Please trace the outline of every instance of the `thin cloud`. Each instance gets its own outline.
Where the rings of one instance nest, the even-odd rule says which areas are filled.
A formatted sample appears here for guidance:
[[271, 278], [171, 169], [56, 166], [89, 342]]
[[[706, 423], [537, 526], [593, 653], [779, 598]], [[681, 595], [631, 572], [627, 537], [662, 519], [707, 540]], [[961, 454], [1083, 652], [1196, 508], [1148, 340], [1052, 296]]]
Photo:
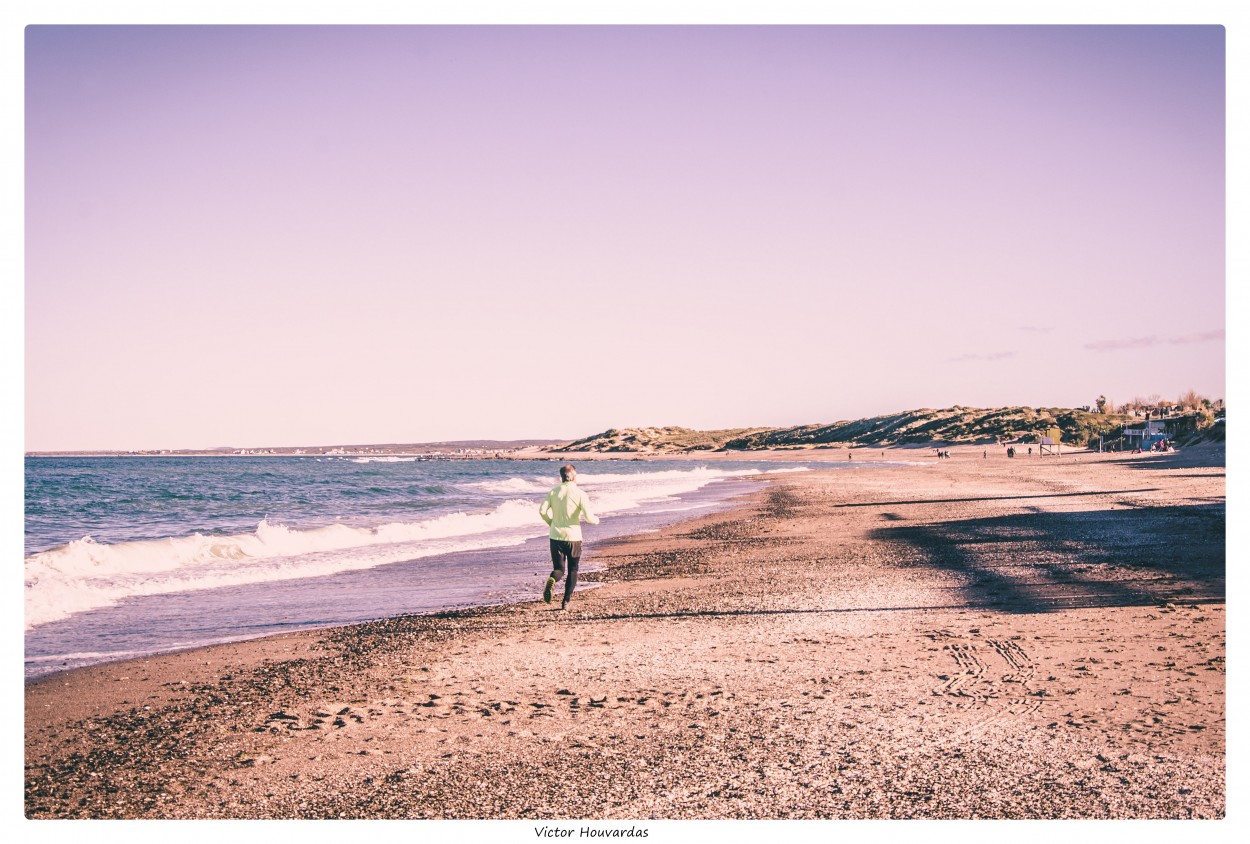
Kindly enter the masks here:
[[1114, 339], [1098, 341], [1085, 344], [1085, 348], [1096, 351], [1114, 351], [1126, 349], [1144, 348], [1162, 345], [1183, 345], [1206, 342], [1221, 341], [1225, 339], [1225, 333], [1223, 329], [1203, 332], [1168, 338], [1155, 335], [1132, 338]]
[[1226, 332], [1222, 329], [1212, 331], [1197, 333], [1169, 339], [1168, 342], [1174, 345], [1180, 345], [1213, 341], [1224, 341]]
[[1086, 344], [1085, 348], [1097, 351], [1112, 351], [1124, 349], [1152, 347], [1163, 343], [1163, 339], [1157, 336], [1097, 341]]
[[1020, 326], [1020, 330], [1028, 332], [1041, 333], [1049, 333], [1054, 330], [1054, 326], [1040, 326], [1026, 325], [1024, 326]]
[[976, 361], [996, 361], [1006, 359], [1013, 357], [1017, 354], [1015, 351], [1002, 351], [990, 353], [971, 353], [948, 359], [951, 362]]

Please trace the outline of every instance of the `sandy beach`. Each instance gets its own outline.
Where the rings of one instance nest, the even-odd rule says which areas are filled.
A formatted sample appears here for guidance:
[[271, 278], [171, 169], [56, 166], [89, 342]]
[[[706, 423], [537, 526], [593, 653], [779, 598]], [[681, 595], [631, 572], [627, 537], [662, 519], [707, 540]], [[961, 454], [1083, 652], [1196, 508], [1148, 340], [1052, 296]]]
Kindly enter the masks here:
[[916, 465], [778, 475], [726, 512], [608, 544], [588, 543], [586, 561], [601, 565], [564, 613], [536, 599], [548, 566], [535, 559], [535, 602], [292, 634], [62, 673], [26, 685], [25, 811], [28, 818], [440, 818], [444, 819], [1045, 818], [1223, 818], [1225, 810], [1225, 476], [1222, 444], [1161, 455], [1006, 456], [1000, 447], [962, 447], [941, 461], [922, 448], [887, 453]]

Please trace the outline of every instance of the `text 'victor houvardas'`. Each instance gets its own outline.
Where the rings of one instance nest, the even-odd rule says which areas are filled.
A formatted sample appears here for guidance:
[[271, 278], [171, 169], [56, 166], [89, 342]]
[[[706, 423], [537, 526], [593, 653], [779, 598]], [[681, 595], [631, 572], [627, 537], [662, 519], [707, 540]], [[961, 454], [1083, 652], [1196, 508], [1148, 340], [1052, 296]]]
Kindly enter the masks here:
[[648, 836], [649, 830], [644, 827], [635, 827], [603, 829], [588, 827], [573, 828], [569, 827], [561, 827], [541, 826], [535, 828], [535, 832], [538, 837], [553, 838], [569, 838], [575, 835], [580, 838], [642, 838]]

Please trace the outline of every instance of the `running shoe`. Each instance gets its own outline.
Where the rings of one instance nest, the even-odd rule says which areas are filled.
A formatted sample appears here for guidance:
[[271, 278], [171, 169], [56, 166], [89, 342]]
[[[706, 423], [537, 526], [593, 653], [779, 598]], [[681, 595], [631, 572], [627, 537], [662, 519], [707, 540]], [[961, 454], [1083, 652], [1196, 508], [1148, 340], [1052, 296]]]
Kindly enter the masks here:
[[549, 577], [546, 582], [543, 593], [543, 600], [547, 603], [551, 603], [553, 590], [556, 582], [554, 577]]

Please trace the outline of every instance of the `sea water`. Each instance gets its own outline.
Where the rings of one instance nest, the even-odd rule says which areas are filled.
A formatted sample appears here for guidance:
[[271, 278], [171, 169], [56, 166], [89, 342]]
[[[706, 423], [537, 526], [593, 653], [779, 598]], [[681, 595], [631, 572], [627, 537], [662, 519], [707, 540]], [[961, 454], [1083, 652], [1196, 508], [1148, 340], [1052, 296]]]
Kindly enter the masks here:
[[[403, 614], [533, 600], [551, 566], [538, 505], [558, 479], [558, 461], [397, 457], [27, 457], [26, 462], [25, 605], [27, 678], [90, 664], [288, 631], [349, 623]], [[585, 528], [584, 571], [594, 570], [594, 543], [619, 536], [647, 531], [720, 506], [768, 473], [800, 471], [808, 467], [792, 463], [610, 460], [582, 463], [577, 478], [603, 522]]]

